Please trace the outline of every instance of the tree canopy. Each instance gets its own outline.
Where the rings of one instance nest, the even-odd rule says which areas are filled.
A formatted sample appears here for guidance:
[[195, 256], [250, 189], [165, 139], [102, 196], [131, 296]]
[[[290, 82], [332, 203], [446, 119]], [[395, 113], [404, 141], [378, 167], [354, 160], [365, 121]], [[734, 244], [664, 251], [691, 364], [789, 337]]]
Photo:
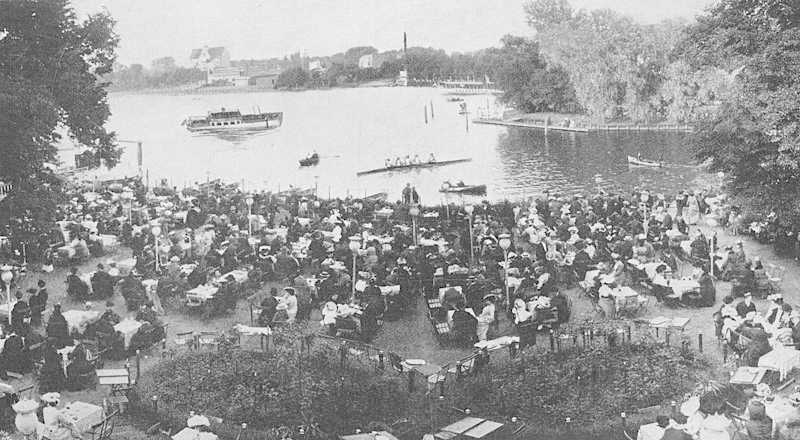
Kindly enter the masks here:
[[522, 37], [508, 35], [502, 38], [503, 47], [498, 50], [491, 51], [496, 63], [497, 86], [504, 91], [502, 100], [520, 110], [530, 112], [552, 111], [557, 112], [575, 112], [579, 107], [575, 93], [567, 73], [560, 67], [549, 67], [539, 52], [538, 43]]
[[34, 195], [44, 196], [52, 193], [46, 189], [53, 182], [44, 164], [56, 162], [56, 145], [63, 131], [77, 143], [89, 148], [100, 162], [110, 165], [117, 163], [120, 153], [115, 144], [115, 134], [103, 127], [110, 114], [107, 100], [106, 83], [98, 78], [111, 72], [118, 38], [113, 30], [114, 22], [107, 13], [94, 14], [80, 21], [66, 0], [32, 1], [0, 0], [0, 82], [0, 143], [4, 157], [0, 163], [0, 179], [14, 184], [16, 190], [3, 203], [35, 204], [44, 203]]
[[696, 135], [695, 143], [698, 159], [709, 160], [713, 169], [727, 173], [730, 177], [730, 190], [749, 208], [759, 211], [774, 208], [788, 218], [800, 220], [800, 98], [800, 6], [794, 2], [778, 0], [755, 2], [747, 0], [723, 0], [687, 30], [685, 39], [678, 53], [698, 70], [711, 66], [723, 69], [732, 69], [732, 89], [721, 102], [719, 110], [703, 120]]

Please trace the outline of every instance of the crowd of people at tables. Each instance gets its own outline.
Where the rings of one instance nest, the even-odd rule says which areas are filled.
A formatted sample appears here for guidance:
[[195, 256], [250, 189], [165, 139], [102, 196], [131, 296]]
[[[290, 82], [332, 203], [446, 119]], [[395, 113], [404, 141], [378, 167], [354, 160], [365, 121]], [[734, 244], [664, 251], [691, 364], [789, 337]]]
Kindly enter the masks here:
[[[434, 321], [448, 323], [456, 340], [468, 344], [487, 339], [502, 310], [508, 311], [521, 336], [569, 320], [571, 301], [561, 288], [580, 282], [608, 319], [618, 315], [610, 290], [619, 286], [645, 286], [659, 301], [693, 307], [712, 307], [716, 300], [714, 277], [735, 281], [734, 294], [759, 291], [764, 278], [760, 261], [748, 262], [739, 245], [711, 261], [716, 249], [715, 236], [709, 240], [696, 225], [719, 202], [702, 193], [681, 193], [673, 200], [641, 189], [629, 194], [598, 193], [565, 197], [554, 194], [515, 204], [484, 202], [474, 207], [474, 218], [460, 207], [426, 208], [413, 219], [410, 208], [418, 198], [408, 189], [399, 203], [365, 199], [321, 200], [300, 191], [279, 194], [242, 192], [237, 186], [211, 183], [180, 191], [163, 187], [145, 193], [141, 187], [108, 186], [87, 200], [80, 192], [58, 213], [69, 235], [65, 241], [80, 247], [87, 237], [110, 231], [131, 248], [135, 264], [126, 274], [114, 261], [99, 265], [88, 281], [73, 268], [66, 281], [68, 295], [80, 300], [106, 300], [119, 290], [129, 310], [149, 326], [140, 331], [144, 344], [159, 340], [161, 302], [176, 297], [180, 302], [192, 288], [211, 283], [219, 285], [206, 315], [211, 317], [234, 309], [238, 300], [246, 298], [260, 309], [256, 325], [266, 327], [309, 317], [318, 309], [322, 326], [331, 333], [354, 332], [369, 340], [378, 330], [382, 318], [395, 315], [413, 305], [418, 288], [429, 298], [439, 298], [439, 306], [431, 310]], [[54, 305], [42, 337], [33, 331], [47, 306], [46, 286], [42, 284], [26, 301], [18, 294], [1, 359], [7, 371], [30, 371], [32, 355], [25, 349], [42, 341], [41, 390], [79, 387], [97, 353], [76, 348], [65, 371], [59, 349], [75, 343], [58, 305]], [[124, 352], [121, 337], [112, 327], [121, 320], [110, 308], [83, 335], [100, 339], [102, 350]], [[729, 297], [718, 315], [724, 329], [736, 328], [739, 334], [754, 321], [749, 314], [731, 313]], [[691, 263], [697, 288], [679, 292], [672, 290], [671, 275], [680, 272], [679, 260]], [[776, 318], [772, 308], [764, 321], [777, 329], [790, 328], [792, 336], [800, 336], [794, 329], [800, 315], [780, 307]], [[283, 282], [286, 286], [279, 295], [277, 287], [254, 295], [265, 282]], [[229, 273], [244, 268], [249, 273], [243, 283]], [[94, 250], [88, 254], [103, 254], [102, 241], [92, 240]], [[147, 290], [142, 280], [157, 280], [155, 291]], [[509, 300], [506, 304], [504, 286], [509, 279]], [[508, 234], [508, 248], [501, 247], [504, 234]], [[78, 262], [85, 252], [75, 251]]]

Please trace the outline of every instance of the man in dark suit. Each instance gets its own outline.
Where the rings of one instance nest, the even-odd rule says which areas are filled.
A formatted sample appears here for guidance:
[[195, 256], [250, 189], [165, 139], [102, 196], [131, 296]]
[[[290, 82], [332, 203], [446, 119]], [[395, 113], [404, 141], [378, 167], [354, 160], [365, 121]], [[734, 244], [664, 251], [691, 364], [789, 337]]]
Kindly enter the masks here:
[[114, 282], [112, 277], [105, 271], [103, 264], [97, 264], [97, 270], [91, 279], [93, 293], [95, 297], [106, 298], [113, 296], [113, 286]]
[[738, 303], [736, 307], [736, 311], [740, 318], [745, 318], [749, 312], [756, 312], [756, 307], [752, 300], [752, 295], [749, 291], [744, 294], [744, 300]]

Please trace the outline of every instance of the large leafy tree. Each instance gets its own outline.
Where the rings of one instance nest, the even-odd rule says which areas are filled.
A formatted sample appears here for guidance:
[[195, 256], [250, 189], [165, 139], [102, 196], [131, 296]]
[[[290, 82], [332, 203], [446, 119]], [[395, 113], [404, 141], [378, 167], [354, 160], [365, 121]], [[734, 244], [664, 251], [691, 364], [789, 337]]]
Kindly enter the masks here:
[[558, 112], [573, 112], [579, 108], [573, 87], [566, 72], [559, 67], [549, 67], [539, 52], [539, 47], [536, 42], [522, 37], [507, 35], [502, 40], [502, 48], [495, 50], [497, 84], [503, 92], [502, 100], [520, 110], [531, 112], [553, 111]]
[[103, 127], [110, 114], [105, 83], [99, 78], [111, 72], [118, 38], [113, 30], [114, 22], [106, 12], [92, 15], [80, 21], [66, 0], [33, 1], [29, 0], [0, 0], [0, 86], [0, 148], [2, 152], [0, 163], [0, 180], [14, 184], [15, 190], [3, 203], [12, 205], [17, 209], [11, 215], [22, 215], [27, 211], [38, 218], [51, 214], [56, 182], [45, 165], [57, 161], [56, 145], [64, 132], [77, 143], [88, 147], [95, 155], [97, 164], [104, 163], [110, 166], [117, 162], [120, 152], [115, 143], [115, 134]]
[[590, 114], [598, 119], [613, 117], [622, 117], [635, 120], [644, 120], [660, 117], [656, 109], [652, 108], [651, 98], [658, 90], [665, 77], [665, 68], [669, 63], [669, 56], [673, 47], [677, 42], [683, 24], [678, 22], [667, 22], [646, 26], [638, 24], [629, 18], [611, 10], [573, 10], [567, 0], [530, 0], [525, 6], [528, 22], [536, 32], [536, 40], [548, 62], [562, 67], [568, 74], [581, 104]]
[[728, 173], [731, 191], [748, 207], [757, 212], [774, 208], [786, 218], [800, 220], [800, 105], [800, 5], [790, 0], [753, 1], [749, 0], [723, 0], [688, 31], [680, 52], [687, 61], [696, 65], [707, 64], [733, 71], [735, 76], [734, 89], [722, 103], [719, 110], [700, 125], [695, 142], [698, 158], [709, 161], [713, 169]]

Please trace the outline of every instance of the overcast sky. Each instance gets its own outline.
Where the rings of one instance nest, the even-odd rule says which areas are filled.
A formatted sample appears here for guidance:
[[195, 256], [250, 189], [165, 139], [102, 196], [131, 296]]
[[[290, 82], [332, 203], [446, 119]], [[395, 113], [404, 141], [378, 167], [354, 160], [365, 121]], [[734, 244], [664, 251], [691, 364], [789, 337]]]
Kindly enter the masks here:
[[[530, 35], [532, 30], [526, 25], [522, 6], [524, 0], [209, 0], [72, 0], [80, 16], [106, 8], [118, 22], [117, 31], [121, 37], [118, 53], [120, 62], [125, 64], [140, 63], [148, 65], [152, 59], [163, 56], [173, 56], [179, 64], [185, 63], [192, 48], [206, 46], [227, 46], [233, 59], [262, 58], [276, 57], [300, 51], [312, 56], [333, 54], [355, 46], [370, 45], [382, 50], [399, 49], [402, 45], [402, 32], [407, 31], [409, 46], [431, 46], [449, 51], [469, 51], [496, 45], [504, 34]], [[665, 18], [692, 18], [716, 0], [571, 0], [573, 7], [590, 9], [603, 8], [615, 9], [645, 23], [657, 22]]]

